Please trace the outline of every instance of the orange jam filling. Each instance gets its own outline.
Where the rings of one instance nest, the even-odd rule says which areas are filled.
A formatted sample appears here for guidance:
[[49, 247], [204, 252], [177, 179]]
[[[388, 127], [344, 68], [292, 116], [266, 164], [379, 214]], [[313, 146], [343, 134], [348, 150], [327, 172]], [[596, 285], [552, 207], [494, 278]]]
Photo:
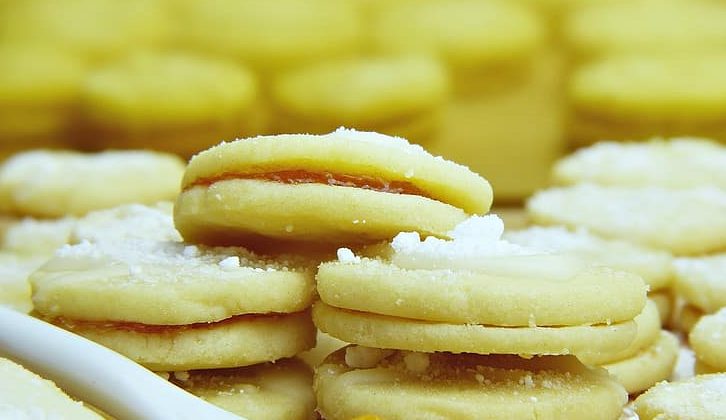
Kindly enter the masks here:
[[190, 330], [209, 328], [226, 325], [239, 321], [247, 320], [251, 321], [257, 318], [264, 317], [271, 318], [278, 314], [246, 314], [244, 315], [238, 315], [215, 322], [205, 322], [182, 325], [153, 325], [133, 322], [117, 321], [98, 321], [74, 320], [62, 317], [58, 317], [51, 320], [52, 323], [65, 329], [72, 330], [80, 328], [93, 328], [103, 330], [112, 330], [142, 333], [157, 334], [179, 332]]
[[208, 186], [220, 181], [237, 179], [246, 180], [260, 180], [293, 185], [300, 184], [309, 184], [313, 183], [334, 186], [352, 187], [387, 193], [414, 195], [431, 198], [427, 193], [411, 183], [406, 181], [388, 181], [379, 177], [359, 175], [336, 174], [328, 172], [314, 172], [303, 170], [284, 170], [271, 172], [249, 174], [237, 173], [226, 173], [211, 177], [198, 179], [189, 185], [186, 189], [196, 186]]

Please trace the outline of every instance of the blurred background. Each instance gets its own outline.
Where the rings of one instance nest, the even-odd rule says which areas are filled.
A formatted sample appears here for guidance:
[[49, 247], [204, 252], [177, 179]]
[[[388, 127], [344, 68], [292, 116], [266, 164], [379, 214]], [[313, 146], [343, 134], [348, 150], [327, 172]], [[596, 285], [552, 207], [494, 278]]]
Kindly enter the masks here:
[[572, 149], [601, 140], [642, 140], [655, 136], [704, 136], [726, 141], [726, 1], [711, 0], [110, 0], [0, 0], [0, 157], [29, 148], [71, 148], [85, 150], [144, 148], [174, 152], [186, 157], [224, 140], [274, 133], [325, 133], [342, 126], [401, 136], [447, 158], [466, 164], [492, 182], [497, 204], [515, 204], [548, 182], [551, 163]]

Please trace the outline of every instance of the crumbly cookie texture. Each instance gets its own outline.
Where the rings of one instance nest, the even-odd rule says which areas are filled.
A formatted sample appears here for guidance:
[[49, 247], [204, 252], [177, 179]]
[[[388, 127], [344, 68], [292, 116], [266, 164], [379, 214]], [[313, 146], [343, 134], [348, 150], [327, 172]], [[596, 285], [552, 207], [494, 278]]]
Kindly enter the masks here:
[[646, 420], [665, 418], [674, 418], [691, 420], [713, 418], [721, 418], [726, 411], [726, 373], [714, 374], [699, 375], [688, 380], [673, 382], [661, 382], [647, 391], [636, 399], [634, 407], [641, 419]]

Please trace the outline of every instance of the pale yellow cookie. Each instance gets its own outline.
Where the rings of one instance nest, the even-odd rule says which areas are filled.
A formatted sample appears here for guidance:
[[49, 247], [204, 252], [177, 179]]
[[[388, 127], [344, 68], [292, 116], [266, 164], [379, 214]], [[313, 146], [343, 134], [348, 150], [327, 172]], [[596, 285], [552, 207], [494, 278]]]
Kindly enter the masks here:
[[67, 395], [52, 382], [39, 376], [8, 359], [0, 358], [0, 418], [7, 419], [58, 419], [99, 420], [104, 418], [81, 403], [72, 399]]
[[726, 308], [723, 308], [714, 314], [702, 316], [689, 333], [689, 341], [698, 359], [708, 366], [718, 371], [726, 371]]
[[298, 355], [297, 357], [304, 361], [309, 366], [312, 368], [316, 368], [329, 354], [349, 344], [330, 335], [318, 330], [316, 338], [316, 343], [315, 347]]
[[128, 239], [137, 240], [141, 239], [163, 241], [181, 241], [181, 236], [173, 226], [173, 204], [169, 201], [162, 201], [152, 205], [129, 204], [102, 210], [93, 211], [80, 218], [76, 219], [69, 234], [69, 243], [76, 244], [84, 241], [96, 243], [101, 242], [123, 241]]
[[206, 369], [245, 366], [293, 356], [314, 346], [315, 340], [315, 327], [311, 321], [309, 311], [274, 315], [240, 315], [217, 322], [192, 324], [177, 326], [151, 325], [123, 322], [109, 322], [75, 321], [62, 318], [47, 319], [55, 324], [114, 350], [152, 370], [175, 370]]
[[487, 354], [552, 354], [557, 355], [582, 353], [586, 351], [608, 353], [620, 351], [626, 348], [636, 337], [637, 327], [632, 320], [609, 325], [604, 324], [555, 327], [503, 327], [474, 324], [457, 324], [396, 317], [337, 308], [318, 301], [313, 308], [313, 316], [315, 324], [320, 330], [346, 342], [373, 347], [429, 352], [445, 351]]
[[312, 242], [333, 244], [371, 242], [392, 237], [401, 230], [413, 230], [428, 234], [443, 235], [470, 214], [486, 213], [491, 205], [492, 191], [487, 181], [464, 167], [431, 155], [424, 150], [401, 139], [378, 134], [340, 129], [328, 135], [286, 135], [259, 137], [221, 144], [194, 157], [187, 168], [183, 181], [183, 191], [175, 204], [175, 224], [186, 240], [194, 242], [244, 244], [248, 246], [260, 246], [264, 243], [284, 241]]
[[0, 252], [0, 305], [8, 306], [13, 309], [27, 313], [33, 309], [33, 304], [31, 298], [31, 286], [28, 277], [35, 269], [42, 265], [45, 261], [44, 257], [22, 256], [5, 252]]
[[675, 285], [675, 291], [688, 302], [705, 312], [714, 312], [726, 305], [726, 253], [694, 258], [682, 258], [675, 261], [676, 274]]
[[251, 419], [292, 420], [311, 419], [316, 405], [312, 387], [312, 370], [298, 359], [284, 359], [274, 362], [239, 368], [181, 372], [170, 372], [170, 380], [187, 391], [207, 401], [233, 413]]
[[640, 275], [649, 287], [649, 291], [659, 290], [669, 286], [673, 277], [673, 257], [668, 253], [620, 240], [605, 239], [590, 233], [585, 229], [579, 229], [572, 231], [562, 227], [539, 227], [535, 226], [524, 230], [505, 232], [504, 239], [520, 245], [537, 248], [579, 257], [590, 260], [595, 263]]
[[686, 334], [690, 332], [697, 323], [706, 313], [696, 306], [685, 303], [675, 314], [676, 318], [673, 322], [676, 329]]
[[697, 375], [710, 374], [717, 373], [721, 373], [725, 370], [708, 365], [705, 363], [699, 360], [697, 360], [694, 367], [695, 373]]
[[666, 380], [671, 376], [678, 354], [678, 340], [673, 334], [666, 331], [661, 331], [659, 337], [652, 343], [633, 356], [619, 361], [603, 365], [603, 367], [621, 383], [630, 394], [635, 394], [646, 390], [658, 382]]
[[55, 250], [69, 242], [70, 238], [71, 232], [76, 222], [75, 218], [67, 218], [47, 220], [29, 218], [25, 218], [9, 226], [4, 233], [0, 242], [0, 247], [5, 251], [26, 255], [51, 256]]
[[61, 217], [67, 215], [82, 215], [92, 210], [107, 208], [126, 203], [151, 203], [172, 199], [179, 193], [179, 184], [183, 171], [183, 162], [176, 156], [148, 151], [112, 151], [95, 154], [86, 154], [69, 151], [46, 151], [40, 150], [19, 154], [5, 162], [0, 168], [0, 210], [15, 214], [42, 217]]
[[489, 419], [514, 418], [518, 419], [567, 418], [616, 419], [627, 400], [625, 391], [602, 370], [585, 367], [573, 357], [538, 357], [524, 359], [517, 356], [457, 354], [439, 353], [431, 354], [390, 351], [373, 358], [352, 357], [361, 352], [355, 345], [331, 354], [315, 373], [315, 390], [321, 414], [328, 420], [343, 420], [365, 415], [374, 416], [362, 418], [400, 419], [421, 418]]
[[621, 239], [658, 249], [666, 250], [678, 255], [691, 255], [726, 250], [726, 195], [726, 191], [714, 187], [682, 190], [673, 190], [654, 187], [632, 188], [599, 186], [591, 184], [581, 184], [574, 186], [540, 191], [527, 201], [527, 210], [536, 224], [561, 224], [573, 228], [583, 227], [603, 237]]
[[723, 417], [726, 412], [726, 374], [711, 374], [707, 375], [699, 375], [689, 380], [674, 382], [661, 382], [637, 398], [634, 405], [636, 411], [642, 420], [663, 419], [695, 420], [708, 419], [718, 419]]
[[557, 162], [553, 169], [553, 179], [555, 183], [567, 185], [586, 182], [604, 185], [631, 187], [655, 186], [669, 188], [689, 188], [707, 186], [726, 188], [726, 147], [712, 140], [699, 138], [680, 138], [664, 139], [657, 138], [642, 142], [600, 142], [592, 146], [580, 149]]
[[655, 292], [649, 292], [648, 298], [655, 303], [661, 320], [661, 325], [665, 326], [668, 325], [673, 315], [675, 304], [675, 299], [671, 289], [667, 289], [663, 290], [659, 290]]
[[653, 301], [649, 300], [641, 313], [633, 319], [637, 327], [637, 334], [628, 347], [620, 351], [613, 353], [602, 353], [588, 352], [575, 354], [585, 365], [603, 365], [618, 362], [635, 356], [643, 350], [652, 346], [658, 339], [661, 333], [661, 327], [659, 314], [656, 305]]

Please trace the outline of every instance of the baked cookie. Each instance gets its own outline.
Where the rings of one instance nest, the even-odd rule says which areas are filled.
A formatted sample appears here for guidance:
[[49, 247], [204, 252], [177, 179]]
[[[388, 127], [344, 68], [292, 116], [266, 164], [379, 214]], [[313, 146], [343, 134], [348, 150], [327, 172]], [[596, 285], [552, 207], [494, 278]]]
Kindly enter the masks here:
[[676, 299], [673, 294], [672, 289], [668, 288], [668, 289], [659, 290], [654, 292], [649, 292], [648, 298], [654, 302], [660, 315], [661, 325], [668, 326], [673, 315], [676, 303]]
[[184, 168], [183, 162], [176, 156], [148, 151], [112, 151], [95, 154], [84, 154], [79, 152], [38, 150], [19, 154], [8, 160], [0, 168], [0, 212], [49, 218], [70, 215], [82, 215], [92, 210], [107, 208], [126, 203], [151, 203], [172, 199], [179, 193], [179, 184]]
[[258, 115], [258, 88], [256, 79], [250, 71], [234, 63], [219, 59], [173, 53], [135, 54], [90, 74], [84, 84], [81, 92], [82, 106], [80, 112], [85, 131], [83, 147], [91, 149], [118, 148], [131, 149], [152, 149], [190, 156], [215, 144], [219, 139], [250, 135], [261, 131], [261, 121]]
[[[422, 241], [417, 233], [401, 233], [394, 238], [387, 253], [378, 258], [359, 258], [346, 249], [339, 250], [339, 261], [320, 264], [317, 276], [317, 290], [323, 303], [316, 304], [314, 311], [315, 322], [321, 330], [345, 341], [377, 347], [425, 351], [458, 351], [488, 353], [538, 354], [537, 345], [544, 354], [576, 353], [584, 350], [585, 340], [602, 352], [622, 350], [634, 336], [633, 318], [641, 312], [645, 303], [645, 286], [639, 276], [602, 267], [592, 266], [583, 260], [522, 247], [500, 240], [504, 225], [497, 216], [471, 217], [448, 234], [453, 240], [443, 240], [430, 237]], [[454, 344], [465, 347], [446, 348]], [[602, 333], [602, 341], [595, 338]]]
[[27, 256], [23, 256], [2, 251], [0, 254], [0, 304], [25, 313], [29, 313], [33, 307], [31, 296], [31, 288], [28, 277], [31, 273], [45, 262], [45, 258], [41, 257]]
[[708, 256], [693, 258], [680, 258], [675, 261], [676, 274], [674, 287], [677, 293], [689, 303], [704, 312], [713, 313], [726, 305], [726, 274], [726, 254], [716, 254]]
[[674, 382], [662, 382], [647, 391], [635, 400], [634, 407], [641, 420], [646, 420], [666, 418], [683, 419], [713, 419], [722, 418], [726, 410], [726, 374], [711, 374], [707, 375], [699, 375], [689, 380]]
[[0, 417], [7, 419], [36, 419], [55, 418], [59, 419], [100, 420], [104, 418], [89, 408], [85, 407], [83, 403], [73, 400], [61, 390], [52, 382], [43, 378], [15, 363], [7, 359], [0, 358]]
[[714, 314], [702, 316], [689, 333], [689, 341], [699, 361], [708, 367], [713, 371], [720, 372], [726, 371], [726, 308], [723, 308]]
[[599, 142], [589, 147], [580, 149], [557, 162], [552, 171], [552, 178], [555, 183], [566, 185], [581, 183], [591, 183], [609, 186], [638, 187], [654, 186], [668, 188], [694, 188], [706, 186], [726, 188], [726, 147], [712, 140], [696, 138], [683, 138], [663, 139], [657, 138], [642, 142]]
[[573, 229], [586, 228], [591, 232], [607, 238], [628, 240], [642, 245], [671, 252], [677, 255], [692, 255], [708, 253], [726, 249], [726, 194], [725, 190], [704, 187], [696, 189], [674, 190], [654, 187], [632, 188], [599, 186], [591, 184], [580, 184], [574, 186], [542, 190], [529, 199], [526, 208], [535, 223], [548, 225], [559, 224]]
[[516, 356], [438, 353], [432, 354], [362, 348], [358, 346], [349, 346], [330, 355], [316, 371], [314, 384], [319, 409], [324, 417], [329, 420], [348, 419], [367, 414], [387, 419], [428, 418], [485, 419], [515, 418], [522, 419], [549, 418], [617, 418], [627, 401], [626, 392], [601, 369], [585, 367], [572, 356], [520, 358]]
[[705, 312], [696, 306], [685, 303], [674, 313], [675, 318], [672, 322], [675, 329], [684, 333], [689, 333], [700, 319], [702, 317], [706, 314]]
[[298, 359], [284, 359], [274, 362], [238, 368], [195, 371], [169, 372], [170, 380], [178, 386], [199, 397], [226, 410], [249, 419], [292, 420], [312, 419], [315, 406], [315, 397], [312, 390], [312, 370]]
[[721, 52], [699, 54], [631, 55], [609, 57], [585, 64], [577, 69], [569, 79], [568, 96], [571, 107], [570, 140], [576, 144], [588, 144], [605, 139], [645, 139], [657, 136], [674, 137], [691, 136], [712, 138], [723, 141], [726, 137], [726, 124], [722, 121], [726, 109], [726, 55]]
[[442, 236], [470, 214], [485, 214], [491, 205], [492, 191], [488, 182], [465, 167], [428, 154], [425, 150], [402, 139], [379, 134], [340, 129], [327, 135], [286, 135], [257, 137], [218, 145], [193, 157], [184, 175], [182, 189], [175, 206], [175, 223], [186, 241], [215, 244], [242, 244], [246, 246], [263, 247], [269, 243], [292, 242], [323, 243], [335, 245], [372, 242], [393, 237], [400, 231], [411, 230]]
[[535, 226], [522, 230], [505, 232], [504, 239], [523, 246], [542, 249], [548, 251], [572, 255], [589, 260], [595, 263], [640, 275], [649, 287], [649, 291], [659, 290], [669, 287], [673, 277], [673, 258], [668, 252], [652, 249], [622, 240], [610, 239], [605, 239], [589, 233], [587, 229], [579, 228], [573, 231], [560, 226], [544, 227]]
[[2, 250], [22, 255], [27, 255], [50, 256], [58, 248], [68, 243], [70, 239], [71, 232], [76, 222], [74, 218], [67, 217], [65, 218], [48, 220], [44, 219], [25, 218], [8, 226], [4, 233], [0, 242], [0, 247]]
[[646, 390], [661, 381], [667, 380], [671, 375], [678, 356], [679, 348], [678, 339], [671, 332], [661, 331], [657, 339], [651, 344], [643, 348], [638, 353], [631, 357], [615, 362], [606, 364], [602, 366], [623, 385], [629, 394], [636, 394]]
[[424, 143], [438, 132], [441, 114], [449, 92], [449, 78], [445, 68], [432, 57], [396, 57], [364, 57], [331, 61], [315, 64], [285, 73], [275, 79], [272, 86], [272, 104], [274, 111], [272, 132], [277, 133], [301, 132], [315, 134], [325, 134], [342, 125], [366, 131], [373, 131], [401, 137], [417, 143]]
[[[262, 258], [241, 248], [209, 248], [185, 244], [178, 239], [167, 210], [147, 209], [147, 222], [142, 221], [144, 212], [129, 205], [124, 213], [123, 209], [106, 212], [120, 216], [114, 224], [112, 217], [100, 224], [101, 217], [95, 217], [96, 224], [80, 223], [80, 244], [62, 246], [52, 259], [31, 275], [35, 309], [43, 318], [108, 346], [153, 369], [166, 370], [241, 366], [292, 356], [314, 345], [315, 331], [307, 311], [314, 295], [314, 281], [310, 262], [295, 258]], [[154, 235], [125, 233], [150, 224], [157, 223]]]
[[91, 212], [80, 218], [76, 219], [69, 234], [69, 243], [95, 242], [106, 242], [121, 241], [129, 239], [140, 240], [148, 240], [181, 241], [181, 236], [173, 226], [173, 203], [169, 201], [162, 201], [152, 205], [128, 204], [103, 210], [98, 210]]

